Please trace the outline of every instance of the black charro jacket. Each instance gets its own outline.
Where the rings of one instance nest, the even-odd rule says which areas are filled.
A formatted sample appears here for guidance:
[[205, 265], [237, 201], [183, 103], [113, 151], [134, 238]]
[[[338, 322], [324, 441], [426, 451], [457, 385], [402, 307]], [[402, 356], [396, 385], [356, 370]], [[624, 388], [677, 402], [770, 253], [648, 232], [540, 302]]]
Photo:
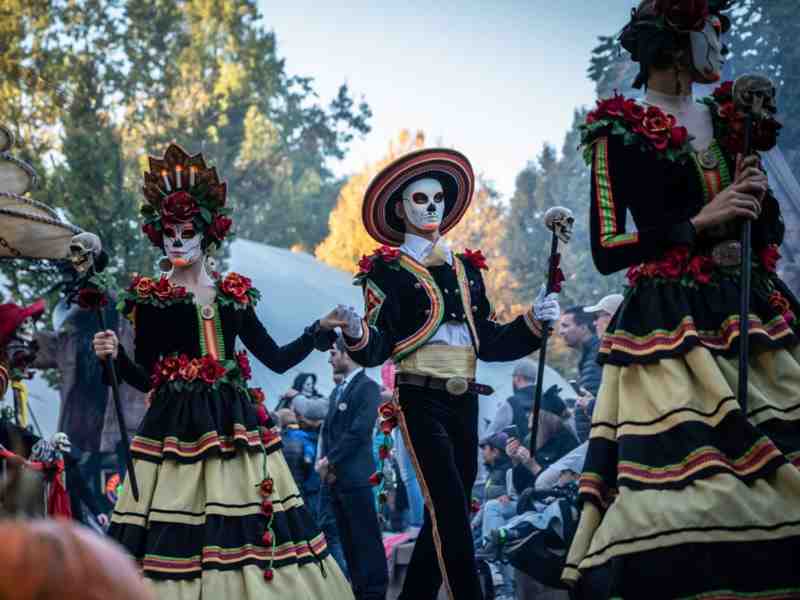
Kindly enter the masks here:
[[384, 249], [373, 254], [369, 263], [362, 261], [362, 269], [355, 281], [363, 287], [365, 305], [364, 332], [360, 340], [346, 339], [348, 352], [357, 363], [369, 367], [381, 365], [391, 357], [397, 362], [410, 355], [429, 341], [443, 322], [460, 321], [467, 324], [477, 356], [484, 361], [512, 361], [528, 355], [540, 347], [540, 326], [530, 310], [507, 324], [500, 324], [494, 318], [481, 273], [482, 256], [472, 253], [453, 255], [453, 264], [427, 268], [411, 257], [396, 251]]

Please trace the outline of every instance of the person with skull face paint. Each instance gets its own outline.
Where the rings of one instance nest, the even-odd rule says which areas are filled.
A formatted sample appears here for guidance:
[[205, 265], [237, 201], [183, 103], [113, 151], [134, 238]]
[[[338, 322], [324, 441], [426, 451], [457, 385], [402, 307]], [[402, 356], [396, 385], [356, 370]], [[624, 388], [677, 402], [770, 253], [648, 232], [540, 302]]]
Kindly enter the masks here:
[[[593, 171], [590, 215], [593, 258], [604, 275], [626, 268], [630, 288], [603, 336], [598, 360], [603, 366], [603, 378], [594, 410], [587, 457], [580, 485], [582, 513], [563, 576], [579, 598], [800, 598], [800, 528], [800, 344], [800, 305], [775, 272], [785, 228], [757, 156], [742, 158], [744, 118], [732, 100], [732, 84], [722, 84], [709, 99], [694, 101], [692, 84], [718, 81], [723, 52], [720, 35], [727, 30], [726, 2], [699, 0], [644, 0], [621, 35], [621, 43], [642, 66], [636, 85], [648, 87], [643, 103], [616, 95], [599, 103], [582, 128], [582, 142]], [[752, 221], [753, 245], [748, 403], [746, 416], [737, 399], [741, 249], [738, 241], [742, 218]], [[771, 117], [756, 123], [753, 140], [756, 151], [773, 148], [780, 125]], [[628, 212], [636, 223], [635, 231], [625, 231]]]
[[325, 350], [332, 344], [333, 328], [345, 324], [328, 316], [310, 325], [300, 337], [284, 346], [277, 345], [257, 317], [254, 308], [260, 296], [246, 277], [233, 273], [221, 277], [210, 264], [209, 251], [224, 239], [231, 225], [225, 206], [226, 186], [200, 154], [190, 155], [173, 143], [161, 158], [150, 157], [144, 183], [143, 232], [165, 252], [160, 280], [137, 276], [120, 298], [135, 327], [134, 356], [129, 356], [111, 331], [99, 333], [94, 340], [95, 353], [102, 359], [114, 357], [120, 374], [129, 384], [148, 393], [150, 405], [131, 447], [140, 495], [134, 499], [127, 476], [115, 508], [109, 532], [139, 561], [159, 600], [290, 599], [353, 600], [350, 585], [328, 552], [326, 542], [307, 510], [281, 452], [281, 440], [265, 408], [263, 391], [247, 387], [251, 374], [246, 352], [234, 352], [237, 337], [266, 366], [281, 374], [304, 360], [314, 349]]
[[[366, 191], [362, 215], [367, 232], [383, 246], [360, 261], [356, 282], [363, 287], [366, 315], [362, 320], [354, 310], [342, 306], [340, 317], [348, 321], [344, 331], [348, 353], [362, 366], [380, 366], [391, 357], [397, 368], [395, 399], [381, 407], [381, 428], [387, 439], [395, 424], [399, 424], [426, 501], [425, 517], [406, 576], [401, 600], [433, 600], [443, 584], [450, 600], [480, 600], [482, 594], [476, 568], [470, 525], [470, 497], [477, 472], [478, 420], [478, 394], [492, 394], [491, 388], [475, 382], [477, 358], [488, 361], [513, 361], [528, 355], [540, 347], [542, 323], [557, 320], [560, 311], [555, 294], [540, 293], [532, 308], [507, 325], [495, 320], [480, 271], [488, 267], [480, 251], [452, 252], [442, 236], [460, 222], [470, 203], [474, 189], [474, 175], [469, 161], [460, 152], [444, 149], [425, 149], [402, 156], [377, 174]], [[379, 484], [380, 473], [372, 477]]]

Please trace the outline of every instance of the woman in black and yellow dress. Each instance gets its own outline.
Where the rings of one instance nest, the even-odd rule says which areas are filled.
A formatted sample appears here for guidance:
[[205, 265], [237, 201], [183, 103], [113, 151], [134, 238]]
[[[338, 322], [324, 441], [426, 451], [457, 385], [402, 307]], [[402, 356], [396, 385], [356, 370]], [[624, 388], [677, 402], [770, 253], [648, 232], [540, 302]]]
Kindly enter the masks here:
[[[605, 365], [581, 485], [582, 515], [564, 573], [580, 598], [673, 599], [800, 598], [800, 353], [800, 305], [775, 272], [784, 230], [778, 206], [756, 156], [742, 160], [743, 118], [733, 107], [731, 84], [722, 84], [709, 99], [694, 101], [691, 84], [718, 80], [723, 49], [720, 39], [728, 24], [721, 1], [645, 0], [622, 35], [622, 42], [642, 68], [638, 83], [648, 85], [642, 103], [617, 96], [599, 103], [583, 127], [583, 139], [592, 167], [591, 219], [593, 256], [603, 274], [628, 269], [629, 289], [602, 341], [599, 361]], [[740, 246], [737, 241], [742, 217], [753, 221], [754, 258], [750, 321], [749, 403], [745, 417], [736, 398], [738, 367]], [[753, 139], [758, 151], [773, 148], [780, 125], [769, 119], [758, 125]], [[626, 226], [627, 212], [632, 216], [636, 229]]]
[[145, 173], [144, 231], [154, 244], [164, 249], [172, 270], [157, 280], [137, 276], [122, 298], [135, 325], [135, 357], [127, 356], [111, 331], [97, 334], [94, 348], [99, 357], [115, 356], [123, 379], [149, 394], [150, 407], [131, 446], [140, 494], [138, 502], [132, 496], [128, 480], [115, 508], [110, 532], [138, 561], [160, 600], [289, 599], [295, 600], [352, 599], [350, 587], [338, 566], [328, 555], [326, 543], [306, 509], [282, 455], [280, 438], [273, 430], [259, 390], [248, 388], [250, 369], [246, 352], [234, 352], [237, 337], [256, 358], [276, 372], [283, 372], [304, 360], [315, 348], [328, 349], [331, 331], [338, 324], [327, 317], [311, 325], [298, 339], [279, 347], [257, 318], [254, 307], [260, 296], [246, 277], [233, 273], [223, 277], [209, 270], [208, 250], [222, 241], [231, 225], [225, 206], [226, 187], [199, 154], [191, 156], [172, 144], [162, 159], [150, 158], [150, 172]]

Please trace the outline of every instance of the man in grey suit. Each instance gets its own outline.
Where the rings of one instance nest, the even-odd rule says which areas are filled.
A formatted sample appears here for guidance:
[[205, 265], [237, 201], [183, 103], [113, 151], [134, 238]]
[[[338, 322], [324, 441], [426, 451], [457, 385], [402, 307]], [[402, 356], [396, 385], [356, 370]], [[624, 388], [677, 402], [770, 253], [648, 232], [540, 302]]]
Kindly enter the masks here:
[[317, 468], [323, 481], [320, 502], [322, 526], [334, 516], [356, 600], [384, 600], [388, 583], [387, 566], [373, 494], [369, 480], [376, 468], [372, 450], [372, 435], [380, 401], [380, 387], [349, 356], [345, 350], [343, 341], [340, 337], [329, 355], [334, 374], [343, 377], [331, 394], [329, 411], [322, 430]]

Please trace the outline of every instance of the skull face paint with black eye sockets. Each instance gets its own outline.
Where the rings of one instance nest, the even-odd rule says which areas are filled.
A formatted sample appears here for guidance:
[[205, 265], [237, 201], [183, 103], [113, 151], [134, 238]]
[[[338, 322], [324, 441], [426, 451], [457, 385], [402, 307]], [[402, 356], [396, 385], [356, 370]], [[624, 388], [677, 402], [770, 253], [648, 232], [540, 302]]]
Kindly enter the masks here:
[[441, 183], [433, 178], [424, 178], [409, 184], [403, 192], [403, 205], [406, 218], [416, 228], [423, 231], [429, 232], [438, 230], [443, 219], [445, 206], [443, 189]]
[[202, 257], [202, 234], [196, 231], [192, 222], [186, 223], [175, 223], [165, 224], [163, 229], [164, 237], [164, 247], [168, 260], [176, 267], [187, 267], [199, 261]]

